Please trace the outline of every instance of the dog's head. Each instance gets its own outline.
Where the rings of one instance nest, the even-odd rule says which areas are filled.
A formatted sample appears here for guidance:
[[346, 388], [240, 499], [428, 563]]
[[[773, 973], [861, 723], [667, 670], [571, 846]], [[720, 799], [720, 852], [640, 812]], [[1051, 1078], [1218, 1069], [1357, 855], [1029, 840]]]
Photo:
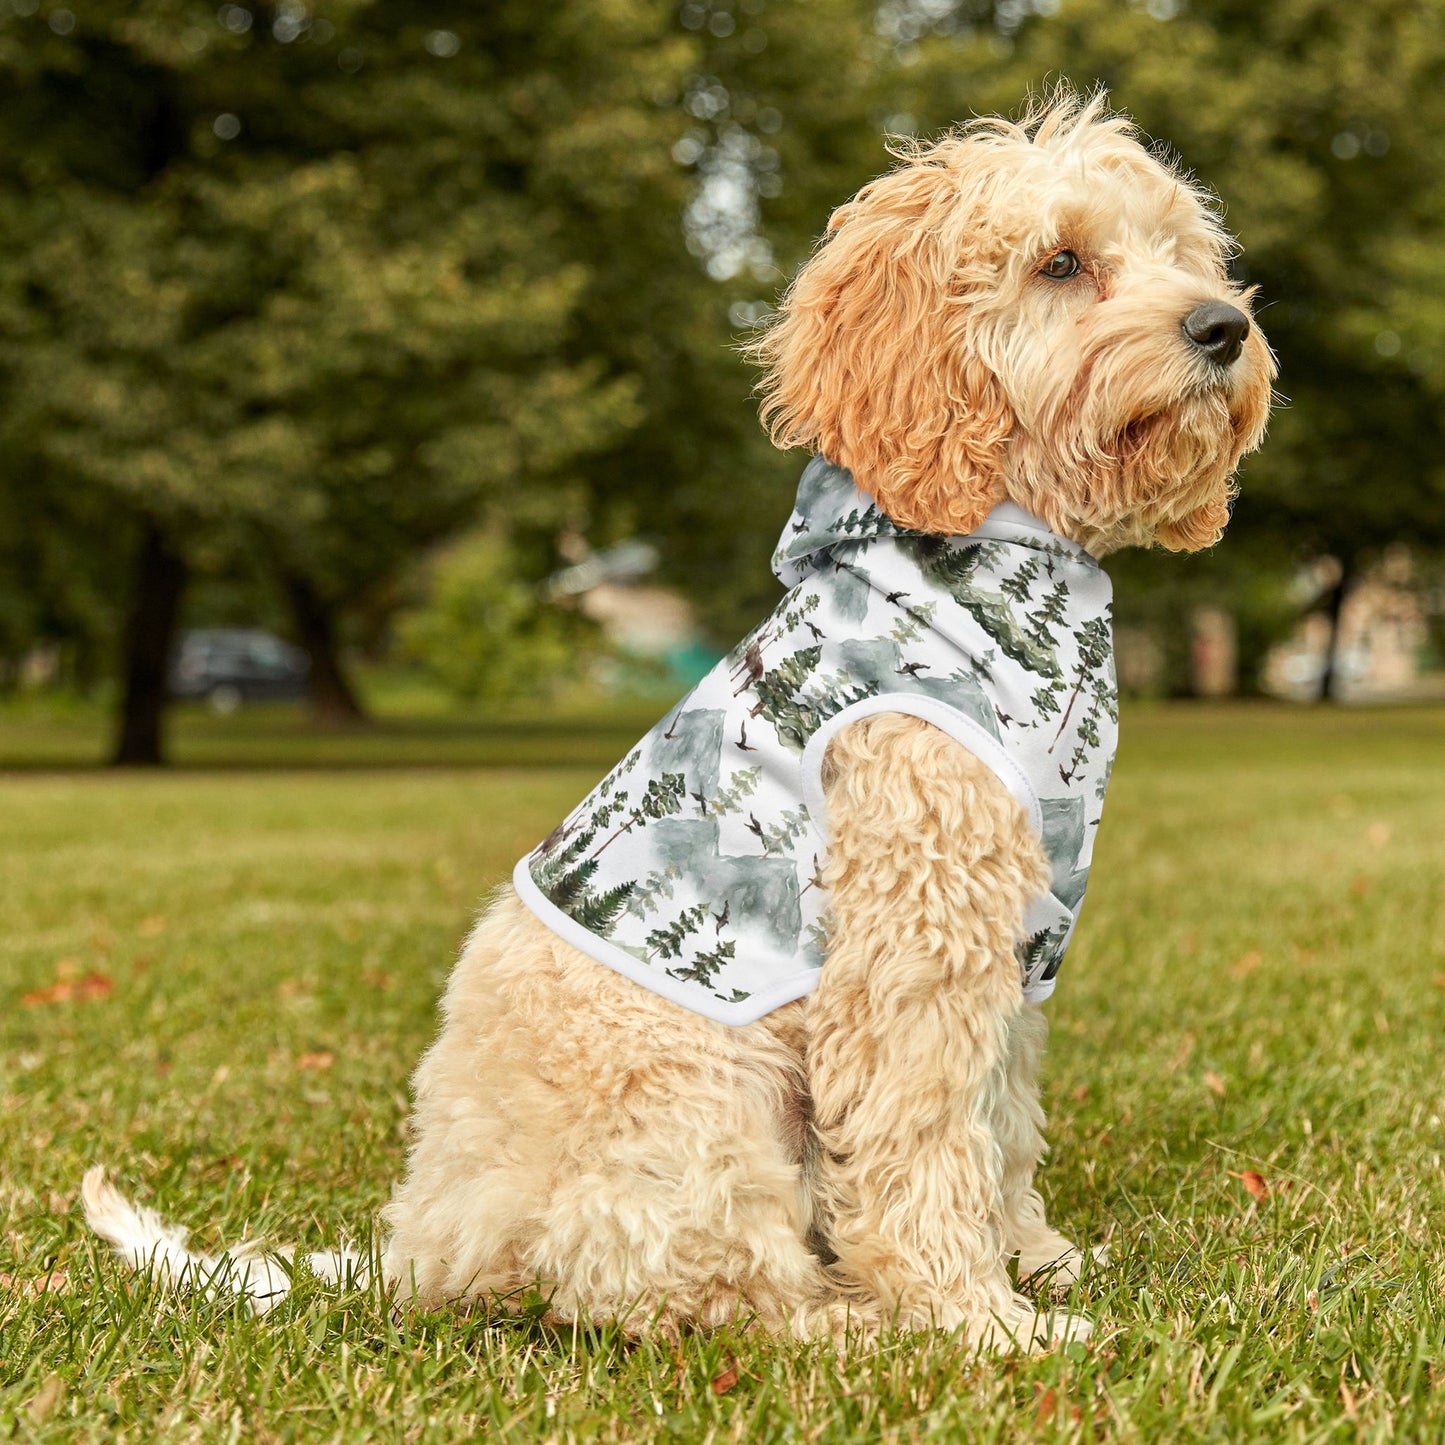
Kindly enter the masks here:
[[908, 146], [898, 167], [867, 186], [832, 216], [827, 236], [788, 289], [777, 318], [751, 349], [765, 368], [763, 416], [779, 446], [809, 446], [850, 471], [896, 522], [930, 532], [965, 533], [1007, 497], [1098, 554], [1134, 543], [1193, 550], [1216, 542], [1227, 521], [1233, 471], [1264, 434], [1274, 368], [1272, 355], [1226, 269], [1231, 243], [1207, 197], [1136, 139], [1133, 128], [1102, 101], [1059, 93], [1019, 122], [980, 120], [933, 144]]

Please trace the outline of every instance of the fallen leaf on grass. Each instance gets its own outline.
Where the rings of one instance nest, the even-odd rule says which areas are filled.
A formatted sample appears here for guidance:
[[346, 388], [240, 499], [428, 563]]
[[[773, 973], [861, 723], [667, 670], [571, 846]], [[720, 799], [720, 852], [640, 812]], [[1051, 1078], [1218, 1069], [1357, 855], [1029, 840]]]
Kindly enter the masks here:
[[1210, 1091], [1220, 1098], [1226, 1097], [1226, 1083], [1222, 1076], [1213, 1070], [1204, 1072], [1203, 1081]]
[[90, 1001], [107, 996], [113, 991], [114, 983], [108, 975], [92, 972], [80, 977], [60, 977], [53, 985], [23, 994], [20, 1001], [23, 1006], [34, 1006], [75, 1001]]
[[0, 1271], [0, 1290], [13, 1289], [23, 1297], [32, 1299], [48, 1294], [56, 1295], [69, 1292], [70, 1284], [66, 1270], [62, 1268], [43, 1276], [25, 1277]]
[[1374, 848], [1383, 848], [1390, 840], [1392, 831], [1389, 823], [1378, 821], [1369, 826], [1366, 831], [1366, 839]]
[[372, 968], [363, 970], [361, 977], [363, 983], [370, 987], [382, 992], [389, 992], [395, 984], [391, 975], [384, 970]]
[[1035, 1415], [1035, 1425], [1042, 1425], [1052, 1423], [1055, 1417], [1057, 1408], [1057, 1393], [1052, 1387], [1041, 1389], [1037, 1396]]
[[295, 1063], [296, 1069], [320, 1071], [330, 1069], [334, 1062], [334, 1054], [329, 1051], [318, 1051], [304, 1054], [296, 1058]]
[[737, 1385], [739, 1378], [739, 1370], [736, 1360], [729, 1356], [729, 1362], [726, 1368], [713, 1378], [711, 1382], [711, 1389], [714, 1394], [720, 1396], [730, 1391]]
[[1071, 1099], [1080, 1103], [1084, 1102], [1088, 1097], [1090, 1090], [1089, 1084], [1083, 1083], [1074, 1088], [1070, 1094]]
[[1246, 1191], [1256, 1200], [1263, 1200], [1269, 1192], [1268, 1182], [1257, 1171], [1251, 1170], [1237, 1171], [1227, 1171], [1230, 1177], [1239, 1180]]
[[1236, 977], [1243, 977], [1260, 967], [1264, 960], [1262, 952], [1258, 950], [1250, 950], [1241, 956], [1232, 967], [1232, 971]]
[[1351, 880], [1349, 887], [1349, 893], [1356, 898], [1363, 898], [1369, 893], [1373, 885], [1373, 880], [1363, 875], [1358, 875]]
[[1435, 974], [1433, 981], [1435, 987], [1445, 989], [1445, 972]]
[[147, 937], [157, 937], [165, 931], [167, 924], [166, 919], [162, 916], [151, 916], [141, 921], [138, 926], [137, 931], [140, 936]]

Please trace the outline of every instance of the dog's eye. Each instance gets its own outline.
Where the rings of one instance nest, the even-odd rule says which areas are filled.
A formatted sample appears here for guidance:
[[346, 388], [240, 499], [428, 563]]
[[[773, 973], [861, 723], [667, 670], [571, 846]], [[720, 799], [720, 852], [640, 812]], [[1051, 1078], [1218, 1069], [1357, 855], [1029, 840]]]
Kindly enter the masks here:
[[1047, 259], [1040, 268], [1040, 274], [1052, 280], [1067, 280], [1078, 274], [1082, 268], [1077, 256], [1070, 250], [1061, 250]]

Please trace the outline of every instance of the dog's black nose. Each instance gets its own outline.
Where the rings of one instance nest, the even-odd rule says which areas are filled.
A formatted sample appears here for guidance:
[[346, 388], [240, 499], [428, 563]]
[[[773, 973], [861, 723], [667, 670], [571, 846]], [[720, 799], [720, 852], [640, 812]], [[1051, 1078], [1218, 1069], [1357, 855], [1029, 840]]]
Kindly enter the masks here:
[[1214, 363], [1221, 366], [1228, 366], [1238, 358], [1250, 329], [1250, 321], [1244, 313], [1230, 305], [1216, 301], [1204, 303], [1194, 308], [1183, 320], [1182, 327], [1187, 338]]

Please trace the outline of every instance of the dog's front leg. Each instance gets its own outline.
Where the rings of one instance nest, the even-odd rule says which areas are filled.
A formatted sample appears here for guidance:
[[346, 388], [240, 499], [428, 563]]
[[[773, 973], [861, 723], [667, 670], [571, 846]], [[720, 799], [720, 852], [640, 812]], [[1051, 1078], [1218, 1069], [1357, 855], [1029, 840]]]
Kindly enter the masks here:
[[905, 1327], [966, 1326], [971, 1339], [987, 1345], [1042, 1343], [1087, 1332], [1084, 1321], [1036, 1317], [1033, 1304], [1014, 1294], [1008, 1278], [1003, 1158], [995, 1112], [1007, 1073], [1010, 1029], [1023, 1006], [1016, 946], [1027, 901], [1047, 884], [1047, 863], [1023, 810], [988, 767], [944, 733], [913, 718], [890, 713], [845, 728], [830, 747], [826, 780], [831, 836], [828, 875], [832, 917], [827, 961], [810, 1005], [809, 1078], [815, 1113], [819, 1205], [840, 1280], [866, 1312], [879, 1311]]

